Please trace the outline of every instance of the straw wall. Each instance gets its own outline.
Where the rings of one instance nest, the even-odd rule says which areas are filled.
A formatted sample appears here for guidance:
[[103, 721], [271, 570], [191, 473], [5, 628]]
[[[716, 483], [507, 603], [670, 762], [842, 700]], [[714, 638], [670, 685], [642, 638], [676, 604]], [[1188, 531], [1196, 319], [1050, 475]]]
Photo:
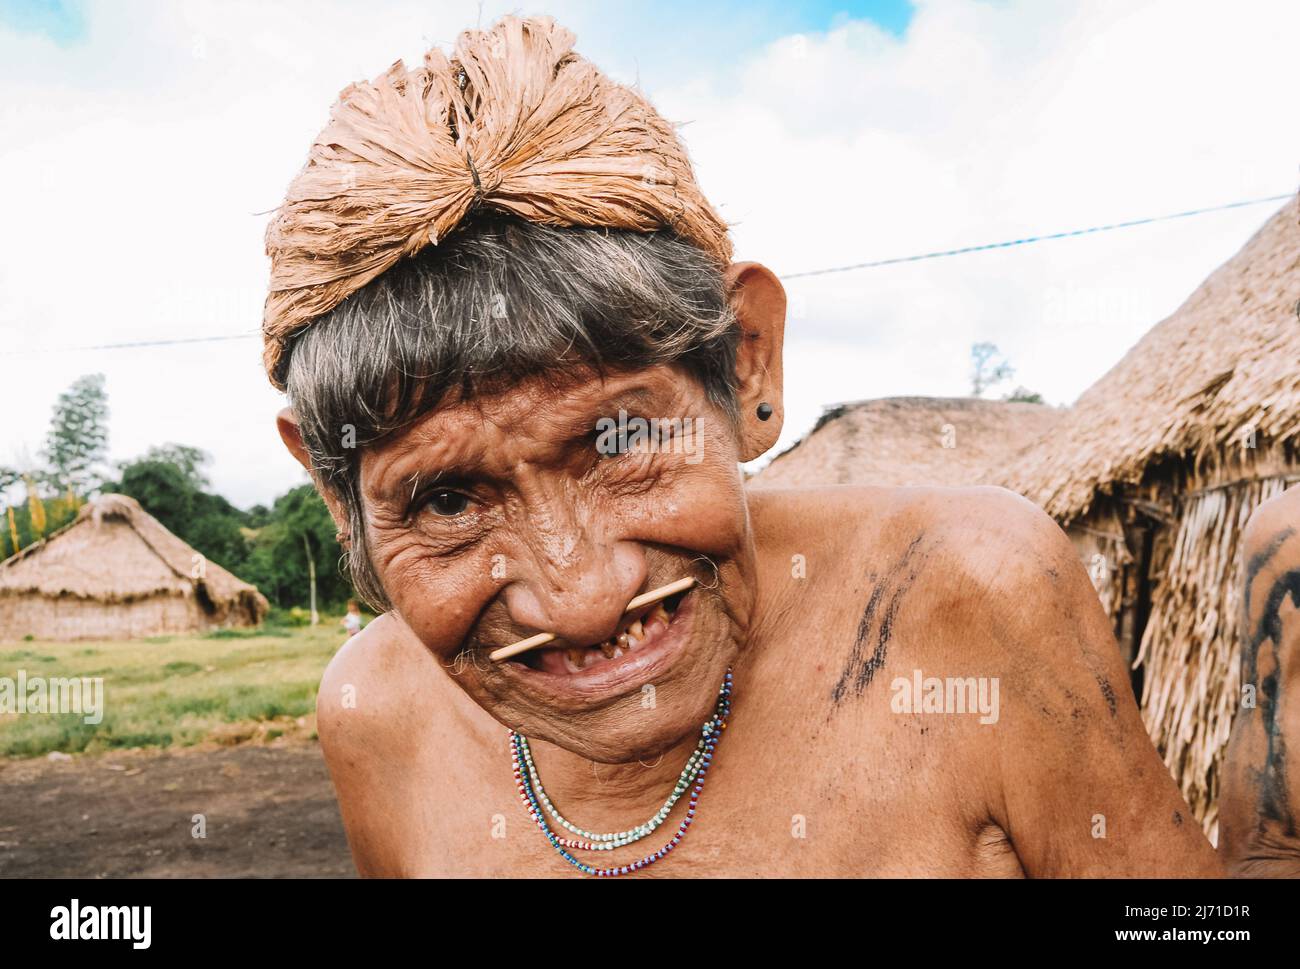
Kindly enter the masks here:
[[157, 594], [125, 602], [109, 602], [72, 596], [49, 596], [28, 592], [0, 595], [0, 641], [16, 641], [30, 635], [37, 639], [57, 640], [100, 639], [124, 639], [189, 633], [228, 625], [241, 626], [256, 625], [248, 610], [232, 609], [221, 624], [202, 610], [193, 596]]
[[1242, 573], [1241, 541], [1248, 519], [1258, 505], [1286, 489], [1289, 477], [1279, 475], [1193, 490], [1180, 501], [1177, 519], [1154, 548], [1151, 568], [1158, 581], [1153, 590], [1152, 610], [1141, 639], [1138, 661], [1146, 670], [1141, 708], [1147, 729], [1199, 821], [1212, 839], [1217, 840], [1217, 807], [1220, 764], [1240, 698], [1239, 632]]

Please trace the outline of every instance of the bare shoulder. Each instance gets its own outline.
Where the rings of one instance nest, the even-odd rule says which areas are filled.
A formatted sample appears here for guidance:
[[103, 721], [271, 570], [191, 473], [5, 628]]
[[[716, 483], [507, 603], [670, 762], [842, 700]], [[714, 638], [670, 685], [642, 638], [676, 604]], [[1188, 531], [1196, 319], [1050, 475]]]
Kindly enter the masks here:
[[317, 727], [322, 747], [332, 771], [346, 766], [354, 751], [389, 749], [411, 735], [404, 720], [418, 703], [415, 685], [421, 678], [415, 674], [419, 665], [419, 655], [405, 627], [389, 614], [378, 617], [345, 643], [330, 661], [323, 674], [317, 696]]
[[973, 662], [1028, 689], [1046, 681], [1075, 680], [1090, 687], [1101, 708], [1112, 715], [1124, 679], [1109, 624], [1091, 582], [1069, 538], [1047, 514], [1022, 496], [998, 487], [900, 489], [893, 511], [877, 532], [896, 537], [890, 543], [898, 556], [907, 558], [906, 575], [915, 575], [913, 597], [923, 604], [916, 617], [926, 624], [930, 651], [941, 661]]
[[812, 489], [764, 489], [760, 511], [792, 550], [809, 549], [821, 573], [835, 576], [835, 595], [860, 598], [861, 616], [853, 660], [867, 667], [853, 681], [866, 684], [886, 663], [978, 666], [994, 675], [1014, 677], [1029, 693], [1037, 682], [1058, 677], [1058, 670], [1092, 683], [1091, 692], [1107, 712], [1119, 707], [1125, 676], [1109, 624], [1091, 582], [1070, 540], [1053, 520], [1029, 500], [1000, 487], [908, 488], [836, 486]]
[[828, 555], [887, 582], [903, 580], [927, 594], [921, 598], [935, 611], [961, 615], [1019, 613], [1030, 625], [1051, 620], [1033, 603], [1059, 599], [1084, 610], [1093, 605], [1101, 615], [1092, 586], [1072, 544], [1056, 523], [1032, 502], [1006, 489], [986, 486], [961, 488], [833, 486], [809, 489], [763, 489], [759, 505], [781, 504], [783, 508], [774, 517], [811, 546], [820, 537]]
[[[1025, 871], [1031, 875], [1216, 873], [1216, 860], [1145, 732], [1109, 622], [1071, 541], [1051, 518], [1026, 499], [1000, 488], [835, 488], [788, 496], [794, 515], [816, 523], [843, 575], [862, 575], [862, 617], [835, 695], [836, 703], [878, 695], [877, 703], [910, 678], [946, 717], [932, 719], [930, 737], [945, 736], [944, 754], [953, 765], [981, 764], [981, 809], [1008, 837]], [[973, 686], [995, 701], [985, 717], [962, 716], [970, 704], [947, 707]]]

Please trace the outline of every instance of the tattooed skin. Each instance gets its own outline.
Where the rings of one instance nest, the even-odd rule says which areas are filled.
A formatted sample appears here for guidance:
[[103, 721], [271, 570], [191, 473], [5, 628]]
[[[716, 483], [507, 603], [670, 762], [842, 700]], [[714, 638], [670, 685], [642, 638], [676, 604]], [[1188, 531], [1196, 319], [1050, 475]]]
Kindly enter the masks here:
[[1300, 683], [1300, 541], [1300, 489], [1293, 489], [1260, 507], [1252, 518], [1245, 537], [1245, 564], [1243, 598], [1242, 704], [1235, 721], [1226, 759], [1221, 804], [1222, 831], [1221, 849], [1233, 873], [1249, 876], [1292, 877], [1300, 875], [1300, 832], [1296, 829], [1300, 808], [1300, 766], [1288, 762], [1288, 746], [1300, 750]]

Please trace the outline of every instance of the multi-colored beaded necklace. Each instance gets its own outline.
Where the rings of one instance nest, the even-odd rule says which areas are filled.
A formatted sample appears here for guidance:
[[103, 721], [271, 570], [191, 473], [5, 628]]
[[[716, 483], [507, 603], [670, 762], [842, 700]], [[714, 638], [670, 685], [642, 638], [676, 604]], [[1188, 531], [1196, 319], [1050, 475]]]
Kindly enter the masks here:
[[[545, 793], [535, 767], [526, 738], [512, 730], [510, 734], [513, 772], [524, 806], [552, 846], [565, 860], [586, 874], [604, 877], [624, 875], [648, 866], [666, 856], [684, 837], [693, 819], [715, 749], [727, 724], [732, 688], [732, 672], [728, 667], [713, 717], [703, 725], [700, 740], [682, 772], [671, 794], [660, 809], [646, 822], [628, 830], [614, 833], [594, 833], [578, 827], [562, 817]], [[629, 865], [603, 868], [588, 865], [571, 854], [569, 850], [605, 851], [633, 843], [649, 835], [664, 823], [675, 805], [689, 788], [690, 794], [687, 811], [672, 839], [660, 849]], [[557, 825], [576, 835], [577, 839], [561, 837], [552, 830], [546, 819], [548, 812]]]

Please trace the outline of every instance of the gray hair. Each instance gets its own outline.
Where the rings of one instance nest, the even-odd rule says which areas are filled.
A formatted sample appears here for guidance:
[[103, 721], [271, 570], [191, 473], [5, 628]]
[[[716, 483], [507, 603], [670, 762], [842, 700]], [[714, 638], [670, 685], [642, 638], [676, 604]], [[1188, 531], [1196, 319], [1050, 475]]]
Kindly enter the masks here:
[[351, 546], [345, 560], [357, 593], [379, 611], [392, 606], [370, 562], [359, 482], [360, 451], [425, 415], [454, 391], [466, 396], [503, 389], [529, 377], [561, 379], [582, 363], [601, 373], [675, 363], [699, 381], [708, 398], [737, 426], [735, 362], [740, 330], [730, 308], [721, 271], [703, 251], [671, 234], [548, 226], [498, 215], [473, 220], [441, 243], [400, 262], [303, 330], [287, 348], [284, 380], [317, 483], [337, 497], [347, 512]]

